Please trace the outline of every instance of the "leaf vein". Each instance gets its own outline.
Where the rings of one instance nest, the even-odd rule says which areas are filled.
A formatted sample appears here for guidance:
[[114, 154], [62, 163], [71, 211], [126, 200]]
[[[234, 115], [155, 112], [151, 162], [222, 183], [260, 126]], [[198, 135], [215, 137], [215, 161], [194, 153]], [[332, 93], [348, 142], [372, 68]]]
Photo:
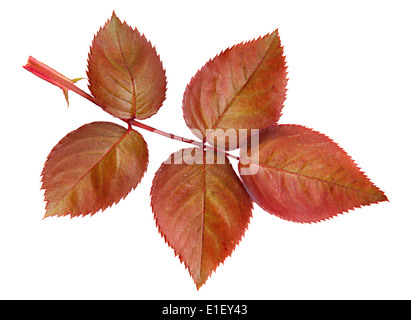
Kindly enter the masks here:
[[62, 196], [60, 200], [59, 199], [51, 210], [56, 207], [57, 207], [60, 202], [87, 176], [95, 167], [103, 161], [105, 157], [107, 157], [109, 153], [119, 145], [129, 133], [132, 129], [130, 128], [115, 142], [99, 160], [89, 169], [84, 173], [72, 187]]
[[251, 81], [251, 80], [257, 72], [266, 58], [269, 51], [274, 41], [274, 38], [268, 47], [264, 55], [261, 59], [256, 67], [250, 75], [248, 79], [246, 81], [234, 96], [228, 104], [223, 112], [212, 128], [212, 129], [209, 135], [204, 141], [207, 141], [212, 133], [221, 121], [222, 119], [234, 103], [238, 97], [242, 93], [245, 88]]

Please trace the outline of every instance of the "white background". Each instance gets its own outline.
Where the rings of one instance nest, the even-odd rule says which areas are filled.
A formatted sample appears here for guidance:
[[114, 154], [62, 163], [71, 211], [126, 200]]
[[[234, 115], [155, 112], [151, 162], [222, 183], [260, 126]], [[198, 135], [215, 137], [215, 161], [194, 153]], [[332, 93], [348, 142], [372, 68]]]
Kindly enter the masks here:
[[[410, 186], [411, 26], [407, 1], [221, 1], [68, 1], [16, 1], [3, 2], [0, 23], [1, 162], [0, 253], [0, 299], [379, 299], [411, 299], [411, 231]], [[270, 32], [278, 28], [287, 58], [289, 82], [286, 102], [280, 122], [301, 124], [325, 133], [341, 145], [356, 161], [374, 183], [386, 193], [391, 201], [355, 210], [323, 223], [308, 225], [286, 222], [265, 212], [256, 205], [250, 225], [240, 245], [199, 291], [183, 266], [158, 233], [151, 210], [149, 194], [153, 175], [169, 154], [187, 145], [140, 130], [149, 145], [150, 161], [148, 170], [139, 186], [117, 205], [91, 217], [79, 218], [43, 218], [45, 211], [40, 173], [47, 156], [54, 145], [69, 132], [88, 122], [105, 120], [119, 122], [89, 102], [71, 92], [69, 109], [60, 90], [22, 69], [30, 54], [71, 78], [85, 76], [88, 52], [93, 36], [114, 10], [121, 19], [138, 28], [156, 47], [165, 66], [168, 82], [167, 98], [159, 113], [144, 122], [163, 130], [188, 137], [193, 137], [182, 118], [181, 101], [186, 84], [203, 64], [225, 48]], [[87, 79], [78, 84], [87, 91]]]

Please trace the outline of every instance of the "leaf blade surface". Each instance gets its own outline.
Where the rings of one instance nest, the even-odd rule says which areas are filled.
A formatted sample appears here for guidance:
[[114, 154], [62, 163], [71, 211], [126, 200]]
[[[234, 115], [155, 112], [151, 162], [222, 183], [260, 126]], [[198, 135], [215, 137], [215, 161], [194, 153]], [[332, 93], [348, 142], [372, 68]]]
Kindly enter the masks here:
[[95, 122], [83, 126], [70, 133], [55, 146], [49, 155], [42, 173], [42, 187], [45, 191], [46, 211], [45, 217], [54, 216], [84, 216], [88, 214], [92, 215], [98, 211], [103, 210], [125, 197], [139, 183], [147, 168], [148, 160], [148, 152], [146, 143], [141, 135], [136, 130], [126, 129], [116, 124], [107, 122]]
[[243, 129], [260, 129], [275, 124], [280, 117], [286, 91], [286, 68], [285, 59], [277, 31], [276, 31], [261, 38], [237, 45], [222, 52], [203, 66], [192, 79], [185, 91], [183, 102], [183, 110], [186, 123], [196, 136], [204, 141], [215, 145], [219, 144], [217, 138], [225, 134], [235, 141], [231, 146], [227, 143], [218, 145], [219, 148], [232, 149], [238, 148], [249, 136], [240, 137], [238, 130]]
[[89, 79], [89, 89], [104, 110], [121, 119], [145, 119], [156, 113], [165, 99], [166, 83], [165, 71], [155, 49], [139, 31], [120, 21], [118, 17], [113, 13], [112, 17], [98, 33], [94, 38], [89, 54], [87, 75]]
[[[296, 222], [315, 222], [330, 218], [347, 211], [361, 206], [388, 200], [384, 193], [374, 185], [358, 167], [347, 153], [328, 137], [320, 133], [305, 127], [297, 125], [277, 125], [261, 130], [259, 134], [259, 145], [252, 147], [249, 143], [241, 148], [240, 157], [246, 160], [247, 152], [251, 152], [250, 162], [244, 161], [239, 161], [239, 170], [242, 180], [253, 199], [265, 210], [284, 219]], [[242, 174], [244, 168], [255, 174]], [[258, 153], [255, 148], [259, 148]]]
[[[175, 153], [162, 165], [155, 175], [151, 192], [152, 199], [151, 203], [157, 226], [161, 234], [187, 268], [198, 288], [203, 284], [220, 263], [224, 261], [232, 252], [241, 239], [248, 225], [251, 215], [252, 201], [226, 158], [219, 164], [215, 162], [215, 155], [205, 155], [198, 149], [185, 149]], [[195, 162], [177, 161], [188, 157]], [[191, 159], [192, 153], [197, 151], [196, 155]]]

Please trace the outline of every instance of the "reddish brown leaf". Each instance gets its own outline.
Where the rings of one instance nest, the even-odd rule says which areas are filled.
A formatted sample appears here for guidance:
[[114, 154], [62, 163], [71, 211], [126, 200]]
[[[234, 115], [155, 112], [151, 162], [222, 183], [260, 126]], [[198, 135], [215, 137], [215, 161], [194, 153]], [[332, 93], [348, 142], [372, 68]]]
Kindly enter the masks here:
[[220, 263], [224, 261], [226, 257], [230, 255], [242, 237], [248, 225], [252, 212], [252, 202], [244, 187], [225, 156], [218, 157], [214, 154], [205, 154], [198, 148], [195, 149], [185, 149], [175, 153], [163, 164], [155, 175], [151, 192], [153, 212], [160, 232], [187, 268], [198, 288], [203, 284]]
[[228, 136], [234, 144], [230, 145], [225, 141], [225, 149], [236, 149], [249, 137], [250, 132], [242, 137], [239, 133], [239, 129], [261, 129], [274, 124], [278, 121], [285, 98], [287, 78], [285, 60], [277, 31], [258, 39], [237, 45], [221, 53], [207, 63], [193, 78], [187, 87], [184, 95], [183, 106], [184, 117], [188, 126], [197, 137], [214, 145], [224, 148], [224, 139], [222, 145], [215, 141], [216, 137]]
[[[388, 200], [384, 193], [375, 186], [356, 165], [346, 152], [325, 135], [299, 125], [278, 125], [261, 130], [259, 134], [259, 145], [253, 146], [249, 143], [241, 148], [240, 157], [245, 158], [251, 153], [250, 162], [244, 161], [239, 161], [239, 171], [242, 179], [248, 191], [254, 200], [265, 210], [284, 219], [299, 222], [313, 222], [326, 219], [356, 207]], [[246, 168], [248, 174], [243, 173]]]
[[97, 34], [93, 41], [89, 56], [88, 67], [89, 89], [104, 110], [119, 118], [126, 119], [136, 118], [145, 119], [156, 113], [161, 106], [165, 98], [166, 84], [165, 72], [155, 49], [137, 29], [133, 29], [124, 22], [120, 21], [117, 16], [113, 13], [112, 17]]
[[90, 214], [92, 215], [98, 211], [103, 210], [125, 197], [140, 181], [146, 170], [148, 162], [148, 152], [146, 143], [141, 135], [136, 130], [126, 129], [116, 124], [107, 122], [95, 122], [83, 126], [64, 137], [53, 149], [49, 155], [42, 173], [42, 188], [45, 189], [46, 213], [45, 217], [71, 215], [71, 217]]

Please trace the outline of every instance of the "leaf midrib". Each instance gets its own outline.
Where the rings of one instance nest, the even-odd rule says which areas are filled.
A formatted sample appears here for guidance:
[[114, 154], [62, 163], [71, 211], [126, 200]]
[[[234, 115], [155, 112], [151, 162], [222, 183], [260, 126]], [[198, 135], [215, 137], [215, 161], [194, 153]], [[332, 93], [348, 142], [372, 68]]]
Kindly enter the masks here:
[[368, 192], [360, 189], [354, 188], [333, 182], [314, 177], [309, 176], [295, 172], [290, 171], [267, 164], [262, 164], [251, 160], [241, 159], [245, 161], [251, 162], [262, 167], [275, 170], [281, 172], [303, 178], [311, 180], [319, 181], [323, 183], [325, 183], [336, 186], [341, 188], [353, 190], [353, 191], [372, 195], [376, 196], [377, 194], [372, 192]]
[[136, 102], [136, 95], [134, 79], [130, 68], [125, 58], [121, 43], [119, 34], [117, 26], [116, 25], [115, 31], [116, 29], [116, 34], [119, 46], [120, 52], [127, 70], [127, 71], [129, 74], [131, 81], [133, 90], [132, 95], [132, 118], [134, 119], [136, 116], [137, 111]]
[[203, 200], [202, 207], [202, 215], [201, 246], [200, 265], [199, 272], [199, 276], [198, 280], [202, 281], [203, 283], [198, 283], [196, 286], [201, 285], [206, 281], [204, 280], [202, 275], [203, 263], [204, 241], [205, 225], [205, 218], [206, 196], [206, 166], [205, 151], [203, 148], [202, 157], [202, 178], [203, 176], [202, 193]]
[[247, 80], [243, 85], [237, 92], [233, 97], [229, 103], [225, 108], [223, 112], [210, 131], [210, 133], [204, 140], [204, 142], [207, 142], [210, 137], [215, 129], [216, 129], [218, 125], [221, 121], [222, 119], [234, 103], [236, 100], [241, 94], [245, 88], [250, 82], [258, 70], [261, 66], [267, 55], [271, 47], [274, 42], [275, 36], [270, 43], [260, 62], [258, 64]]

